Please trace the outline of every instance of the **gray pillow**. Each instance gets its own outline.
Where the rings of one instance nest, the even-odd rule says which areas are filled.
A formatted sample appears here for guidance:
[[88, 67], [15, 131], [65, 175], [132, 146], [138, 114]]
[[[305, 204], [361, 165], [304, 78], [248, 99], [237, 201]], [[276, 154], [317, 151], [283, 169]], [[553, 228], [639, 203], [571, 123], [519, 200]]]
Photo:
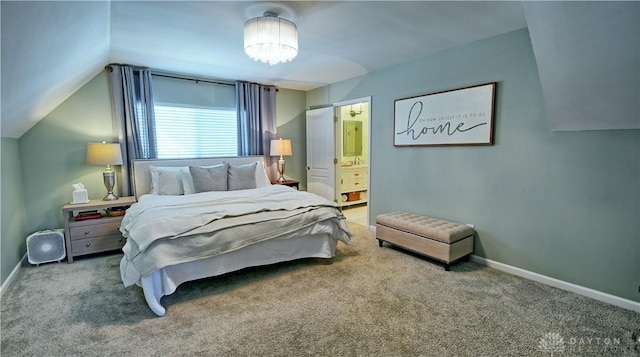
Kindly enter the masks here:
[[257, 165], [257, 161], [253, 163], [244, 165], [229, 165], [228, 174], [228, 190], [234, 190], [249, 189], [256, 188], [256, 180], [255, 173]]
[[210, 167], [201, 167], [189, 166], [189, 170], [193, 179], [194, 189], [195, 193], [214, 191], [227, 191], [228, 187], [227, 178], [228, 164], [223, 164]]

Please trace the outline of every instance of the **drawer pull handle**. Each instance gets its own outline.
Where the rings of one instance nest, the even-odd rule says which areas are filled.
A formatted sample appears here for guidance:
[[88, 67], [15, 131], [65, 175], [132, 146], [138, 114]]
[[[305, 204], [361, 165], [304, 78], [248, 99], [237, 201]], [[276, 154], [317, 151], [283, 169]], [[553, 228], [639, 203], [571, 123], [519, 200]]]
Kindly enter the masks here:
[[91, 232], [89, 231], [84, 231], [84, 234], [87, 235]]
[[353, 184], [355, 185], [353, 186], [356, 186], [360, 184], [357, 182]]
[[86, 247], [88, 247], [92, 244], [90, 243], [88, 243], [87, 242]]

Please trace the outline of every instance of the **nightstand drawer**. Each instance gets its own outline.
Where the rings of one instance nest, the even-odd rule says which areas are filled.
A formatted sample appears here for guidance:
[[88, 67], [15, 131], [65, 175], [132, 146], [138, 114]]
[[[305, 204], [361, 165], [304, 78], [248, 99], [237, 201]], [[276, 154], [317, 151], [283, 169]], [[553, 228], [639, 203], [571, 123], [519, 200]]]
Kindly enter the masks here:
[[112, 222], [99, 224], [87, 225], [75, 227], [70, 227], [70, 239], [73, 240], [83, 239], [97, 237], [111, 235], [120, 235], [119, 229], [121, 222], [119, 221]]
[[97, 252], [101, 252], [111, 250], [120, 249], [126, 243], [126, 239], [120, 234], [115, 234], [111, 235], [103, 236], [93, 238], [81, 239], [74, 241], [72, 245], [72, 253], [75, 255], [87, 254]]

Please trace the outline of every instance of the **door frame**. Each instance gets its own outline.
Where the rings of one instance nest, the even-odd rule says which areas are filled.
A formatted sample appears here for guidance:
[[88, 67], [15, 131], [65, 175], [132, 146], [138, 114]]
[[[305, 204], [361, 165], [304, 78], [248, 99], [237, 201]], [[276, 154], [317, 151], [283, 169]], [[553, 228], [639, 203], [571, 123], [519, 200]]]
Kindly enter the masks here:
[[[367, 228], [371, 227], [369, 223], [370, 205], [372, 195], [370, 177], [372, 151], [371, 150], [371, 132], [372, 104], [372, 96], [367, 96], [333, 103], [334, 111], [334, 117], [338, 119], [339, 107], [366, 102], [368, 110], [367, 123], [367, 155], [368, 153], [367, 162], [367, 209]], [[337, 138], [341, 138], [342, 134], [338, 132], [341, 125], [337, 125], [336, 132], [336, 140], [334, 140], [336, 145], [335, 150], [335, 156], [338, 156], [337, 153], [341, 152], [341, 147], [338, 146], [342, 144], [341, 139], [339, 143]], [[336, 167], [335, 174], [335, 178], [336, 186], [335, 190], [337, 199], [339, 198], [338, 185], [340, 172]], [[339, 168], [339, 161], [337, 165]]]

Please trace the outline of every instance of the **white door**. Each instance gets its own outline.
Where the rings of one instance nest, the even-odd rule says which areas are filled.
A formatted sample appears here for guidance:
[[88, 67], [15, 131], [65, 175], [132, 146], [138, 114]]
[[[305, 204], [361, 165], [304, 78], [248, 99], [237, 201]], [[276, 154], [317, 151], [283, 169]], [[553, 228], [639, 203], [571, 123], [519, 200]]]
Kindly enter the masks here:
[[335, 134], [334, 111], [334, 107], [327, 107], [318, 109], [308, 110], [306, 114], [307, 167], [307, 191], [317, 194], [333, 201], [337, 199], [335, 185], [336, 180], [335, 175]]

